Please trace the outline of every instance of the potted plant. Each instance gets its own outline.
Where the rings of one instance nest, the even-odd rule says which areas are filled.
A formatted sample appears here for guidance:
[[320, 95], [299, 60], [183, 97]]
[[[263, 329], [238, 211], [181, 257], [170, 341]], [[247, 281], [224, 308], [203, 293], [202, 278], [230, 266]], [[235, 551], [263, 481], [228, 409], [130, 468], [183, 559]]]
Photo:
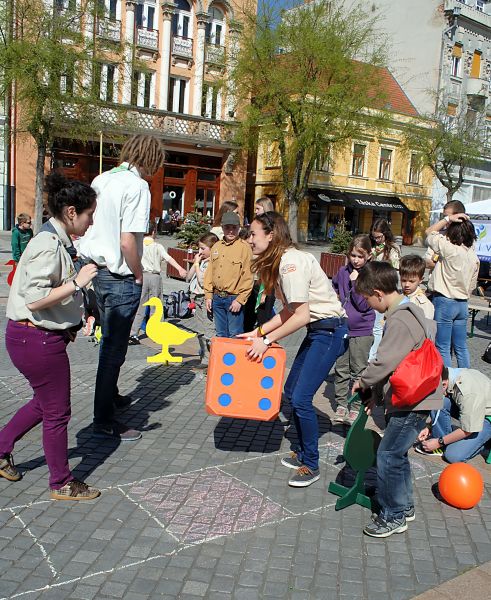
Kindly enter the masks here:
[[346, 222], [343, 218], [335, 228], [331, 244], [330, 251], [321, 253], [320, 265], [328, 277], [331, 278], [337, 273], [340, 268], [346, 264], [346, 254], [353, 237], [351, 233], [346, 227]]
[[[177, 248], [169, 248], [167, 252], [183, 267], [189, 270], [189, 266], [188, 260], [192, 260], [194, 253], [198, 246], [198, 241], [201, 236], [209, 231], [211, 221], [208, 217], [204, 216], [195, 209], [194, 211], [187, 213], [181, 226], [175, 236], [179, 240]], [[176, 269], [167, 263], [167, 276], [181, 279]]]

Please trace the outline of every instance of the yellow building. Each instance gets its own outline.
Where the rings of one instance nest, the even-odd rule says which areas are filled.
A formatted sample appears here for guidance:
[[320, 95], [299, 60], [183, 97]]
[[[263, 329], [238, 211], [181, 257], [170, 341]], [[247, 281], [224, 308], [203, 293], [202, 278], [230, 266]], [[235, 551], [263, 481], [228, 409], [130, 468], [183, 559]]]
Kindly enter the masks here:
[[[401, 236], [405, 244], [422, 243], [425, 228], [429, 225], [433, 176], [429, 169], [419, 169], [417, 155], [403, 148], [404, 128], [418, 120], [418, 113], [393, 76], [387, 69], [383, 69], [381, 74], [387, 100], [385, 105], [391, 116], [392, 126], [381, 138], [369, 132], [333, 152], [317, 165], [310, 178], [308, 194], [299, 207], [298, 240], [325, 240], [334, 226], [344, 218], [353, 232], [368, 233], [373, 221], [378, 218], [388, 219], [395, 236]], [[269, 196], [279, 212], [287, 213], [282, 191], [281, 175], [278, 154], [264, 144], [259, 149], [256, 167], [254, 197]]]

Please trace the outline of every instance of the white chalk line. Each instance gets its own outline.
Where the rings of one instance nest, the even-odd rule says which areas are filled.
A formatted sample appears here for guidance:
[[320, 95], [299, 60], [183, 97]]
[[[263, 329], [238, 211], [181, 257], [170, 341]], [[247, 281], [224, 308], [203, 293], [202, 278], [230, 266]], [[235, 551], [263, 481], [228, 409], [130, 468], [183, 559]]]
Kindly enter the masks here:
[[23, 527], [23, 531], [26, 531], [32, 539], [34, 543], [39, 549], [51, 572], [53, 576], [57, 578], [58, 574], [49, 556], [44, 547], [24, 521], [23, 519], [12, 510], [11, 511], [13, 517], [19, 521]]

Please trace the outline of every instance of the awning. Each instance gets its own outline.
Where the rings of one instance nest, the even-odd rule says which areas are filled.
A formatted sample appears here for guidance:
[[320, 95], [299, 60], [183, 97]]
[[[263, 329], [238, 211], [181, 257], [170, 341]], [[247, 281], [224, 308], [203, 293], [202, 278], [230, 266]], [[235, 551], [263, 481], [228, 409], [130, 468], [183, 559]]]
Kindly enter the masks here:
[[309, 190], [310, 195], [315, 199], [336, 205], [343, 205], [350, 208], [383, 210], [392, 211], [409, 212], [409, 210], [398, 197], [392, 196], [386, 196], [371, 194], [367, 194], [348, 192], [342, 192], [338, 190]]

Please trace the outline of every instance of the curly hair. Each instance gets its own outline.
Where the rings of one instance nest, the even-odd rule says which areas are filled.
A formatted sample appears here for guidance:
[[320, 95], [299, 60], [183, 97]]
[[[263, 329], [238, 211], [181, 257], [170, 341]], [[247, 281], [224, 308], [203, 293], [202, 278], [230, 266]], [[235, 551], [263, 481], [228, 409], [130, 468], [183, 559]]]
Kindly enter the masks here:
[[124, 144], [121, 150], [120, 158], [120, 162], [127, 162], [131, 166], [141, 167], [145, 170], [145, 174], [152, 177], [160, 167], [164, 166], [165, 152], [161, 140], [154, 136], [150, 135], [136, 135], [129, 138]]

